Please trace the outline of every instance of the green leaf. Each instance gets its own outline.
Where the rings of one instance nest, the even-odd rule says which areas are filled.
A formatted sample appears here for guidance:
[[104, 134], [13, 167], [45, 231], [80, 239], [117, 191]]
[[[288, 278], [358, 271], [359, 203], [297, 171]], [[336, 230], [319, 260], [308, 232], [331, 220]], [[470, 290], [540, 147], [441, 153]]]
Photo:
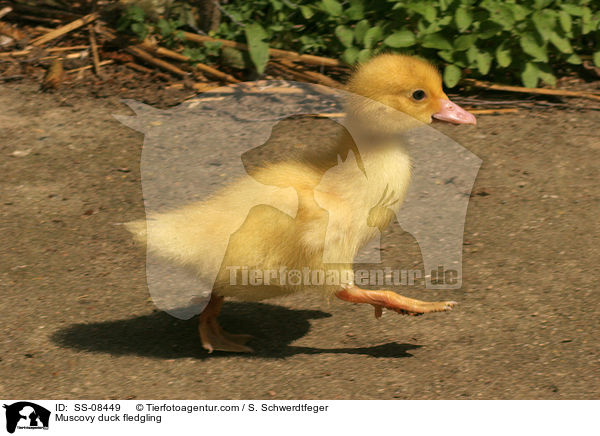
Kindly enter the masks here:
[[450, 50], [453, 48], [451, 43], [442, 35], [439, 33], [435, 33], [433, 34], [429, 34], [424, 37], [421, 46], [428, 48], [432, 48], [442, 50]]
[[368, 20], [362, 20], [356, 24], [354, 31], [355, 36], [355, 40], [359, 43], [364, 43], [364, 39], [367, 31], [369, 30], [370, 26], [370, 24]]
[[269, 56], [269, 46], [265, 39], [267, 38], [267, 34], [261, 25], [256, 22], [246, 25], [245, 32], [250, 58], [255, 66], [256, 69], [259, 74], [263, 73], [268, 62]]
[[542, 38], [546, 41], [548, 40], [555, 27], [556, 22], [554, 12], [546, 9], [541, 11], [537, 11], [532, 15], [532, 20], [538, 32]]
[[351, 65], [355, 63], [356, 62], [359, 55], [359, 49], [355, 47], [348, 47], [343, 53], [341, 57], [342, 61], [349, 65]]
[[354, 32], [346, 26], [340, 25], [335, 28], [335, 34], [340, 41], [344, 47], [351, 47], [353, 44]]
[[561, 7], [563, 10], [573, 16], [583, 16], [585, 12], [583, 7], [572, 4], [562, 4]]
[[431, 23], [435, 21], [437, 16], [437, 11], [432, 4], [428, 4], [422, 1], [415, 1], [406, 6], [408, 9], [413, 11], [424, 17], [427, 21]]
[[390, 47], [396, 48], [407, 47], [414, 45], [416, 41], [416, 39], [413, 33], [409, 31], [404, 30], [404, 31], [395, 32], [383, 40], [384, 44]]
[[146, 13], [145, 13], [144, 9], [137, 5], [133, 5], [133, 6], [128, 7], [125, 14], [129, 20], [139, 22], [144, 22], [145, 20]]
[[480, 73], [484, 75], [488, 73], [491, 67], [492, 62], [493, 58], [489, 53], [485, 52], [481, 52], [477, 55], [476, 60], [477, 66]]
[[383, 33], [381, 28], [382, 27], [377, 26], [370, 28], [366, 33], [364, 39], [364, 44], [365, 48], [370, 49], [379, 41], [380, 41], [383, 35]]
[[482, 22], [480, 28], [479, 39], [488, 39], [496, 35], [503, 30], [503, 27], [497, 23], [487, 20]]
[[[469, 65], [469, 61], [467, 57], [466, 52], [454, 52], [452, 55], [453, 61], [452, 59], [452, 64], [456, 66], [461, 68], [465, 68]], [[475, 48], [476, 52], [477, 50], [476, 46], [472, 46]]]
[[350, 3], [351, 6], [345, 11], [345, 15], [351, 20], [360, 20], [364, 18], [364, 4], [362, 0], [351, 0]]
[[591, 10], [587, 7], [584, 7], [584, 12], [582, 16], [582, 27], [581, 32], [584, 36], [596, 28], [596, 24], [593, 20], [592, 18], [592, 14]]
[[[516, 21], [521, 21], [525, 19], [531, 12], [531, 10], [524, 6], [519, 4], [513, 3], [508, 3], [505, 5], [510, 8], [513, 15]], [[554, 0], [549, 0], [552, 1]]]
[[512, 11], [510, 7], [504, 4], [497, 4], [496, 6], [488, 9], [490, 13], [490, 20], [502, 26], [506, 30], [511, 30], [514, 26], [515, 22], [515, 18]]
[[542, 9], [546, 7], [550, 4], [551, 4], [553, 0], [534, 0], [534, 7], [537, 9]]
[[532, 88], [537, 87], [538, 82], [539, 78], [539, 71], [536, 65], [531, 62], [527, 62], [521, 74], [521, 78], [523, 83], [526, 87], [530, 87]]
[[439, 1], [441, 11], [443, 11], [447, 10], [449, 6], [453, 3], [454, 0], [440, 0], [440, 3]]
[[572, 22], [571, 15], [566, 12], [562, 10], [558, 12], [558, 15], [559, 19], [562, 29], [567, 33], [571, 32], [572, 26]]
[[455, 39], [453, 46], [454, 45], [454, 50], [462, 51], [466, 50], [470, 47], [475, 43], [477, 39], [477, 35], [471, 34], [467, 34], [469, 35], [462, 35]]
[[131, 25], [131, 29], [140, 40], [144, 40], [147, 35], [148, 31], [147, 27], [144, 23], [140, 23], [136, 22]]
[[454, 59], [453, 52], [451, 51], [439, 51], [438, 54], [438, 56], [448, 63], [453, 63]]
[[456, 11], [454, 16], [457, 28], [458, 28], [459, 32], [463, 32], [470, 26], [473, 21], [473, 17], [470, 9], [466, 7], [459, 7]]
[[335, 17], [340, 16], [342, 12], [342, 5], [336, 0], [322, 0], [321, 4], [324, 11]]
[[451, 88], [455, 86], [459, 81], [461, 77], [461, 70], [457, 66], [453, 65], [447, 65], [444, 70], [443, 75], [443, 80], [447, 87]]
[[372, 54], [372, 51], [369, 49], [363, 49], [358, 53], [357, 60], [359, 63], [363, 63], [367, 61], [371, 58]]
[[539, 78], [545, 82], [547, 84], [551, 86], [555, 86], [556, 84], [556, 78], [553, 73], [550, 67], [546, 64], [540, 64], [542, 65], [537, 65], [538, 69], [538, 74]]
[[475, 66], [476, 62], [477, 64], [477, 59], [480, 53], [479, 50], [476, 45], [472, 45], [466, 52], [466, 58], [468, 62], [468, 66], [470, 67]]
[[170, 35], [172, 33], [172, 29], [170, 23], [166, 20], [161, 18], [157, 23], [157, 27], [162, 37], [166, 37]]
[[566, 60], [567, 63], [574, 65], [578, 65], [582, 64], [582, 60], [578, 55], [574, 53], [575, 54], [571, 54]]
[[596, 51], [593, 55], [593, 60], [594, 64], [598, 67], [600, 67], [600, 50], [598, 51]]
[[498, 46], [495, 53], [497, 62], [500, 67], [505, 68], [509, 66], [511, 64], [512, 60], [511, 53], [509, 48], [505, 48], [505, 42], [504, 42]]
[[314, 14], [314, 9], [313, 11], [312, 7], [304, 5], [300, 5], [299, 7], [302, 14], [304, 18], [308, 20], [308, 19], [312, 18]]
[[548, 57], [545, 48], [538, 42], [533, 34], [529, 33], [524, 33], [521, 37], [519, 41], [523, 51], [533, 57], [537, 61], [544, 62], [548, 62]]
[[573, 50], [569, 40], [560, 36], [555, 32], [551, 32], [553, 33], [550, 36], [550, 41], [557, 49], [563, 53], [567, 53], [568, 54], [573, 52]]

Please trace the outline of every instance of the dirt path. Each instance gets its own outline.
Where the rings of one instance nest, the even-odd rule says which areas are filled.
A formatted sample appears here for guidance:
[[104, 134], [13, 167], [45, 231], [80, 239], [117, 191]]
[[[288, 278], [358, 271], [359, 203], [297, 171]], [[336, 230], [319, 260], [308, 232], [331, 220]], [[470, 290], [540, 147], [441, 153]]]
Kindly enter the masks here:
[[[113, 119], [112, 114], [131, 114], [117, 97], [95, 98], [85, 95], [38, 94], [35, 84], [0, 85], [1, 236], [0, 257], [0, 398], [20, 398], [295, 399], [407, 399], [598, 398], [600, 393], [600, 362], [598, 354], [600, 319], [598, 214], [600, 210], [598, 167], [600, 160], [600, 113], [552, 111], [480, 118], [478, 127], [438, 127], [483, 159], [466, 220], [463, 288], [456, 291], [406, 290], [405, 294], [425, 299], [452, 299], [461, 302], [454, 312], [414, 318], [387, 314], [378, 322], [369, 308], [303, 295], [260, 303], [227, 303], [222, 320], [227, 330], [254, 333], [256, 355], [206, 354], [200, 347], [194, 320], [181, 321], [155, 310], [146, 288], [144, 254], [119, 224], [143, 216], [139, 166], [142, 136]], [[386, 265], [418, 265], [421, 259], [416, 241], [396, 224], [388, 230], [385, 248]]]

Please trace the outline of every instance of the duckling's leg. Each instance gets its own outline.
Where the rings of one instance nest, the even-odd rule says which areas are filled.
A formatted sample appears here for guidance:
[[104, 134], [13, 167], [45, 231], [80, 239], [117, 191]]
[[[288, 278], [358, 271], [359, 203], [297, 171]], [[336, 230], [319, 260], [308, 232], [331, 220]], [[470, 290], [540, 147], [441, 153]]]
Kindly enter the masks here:
[[353, 285], [348, 285], [334, 295], [345, 301], [356, 303], [367, 303], [373, 305], [375, 309], [375, 317], [379, 319], [382, 315], [382, 308], [393, 310], [401, 314], [416, 315], [420, 315], [425, 313], [447, 311], [451, 310], [457, 303], [453, 301], [427, 302], [409, 298], [400, 295], [392, 291], [384, 290], [365, 290]]
[[252, 348], [244, 345], [253, 336], [242, 334], [231, 334], [224, 331], [218, 323], [217, 319], [223, 303], [223, 297], [212, 294], [208, 305], [200, 315], [198, 328], [203, 347], [211, 354], [213, 350], [233, 352], [253, 352]]

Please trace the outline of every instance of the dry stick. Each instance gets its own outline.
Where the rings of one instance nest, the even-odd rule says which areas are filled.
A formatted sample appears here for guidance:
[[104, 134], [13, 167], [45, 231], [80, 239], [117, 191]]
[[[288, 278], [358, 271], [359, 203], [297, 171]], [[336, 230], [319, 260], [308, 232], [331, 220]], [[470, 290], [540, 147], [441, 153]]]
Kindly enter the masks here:
[[587, 98], [589, 99], [600, 100], [600, 95], [596, 95], [591, 93], [556, 89], [530, 88], [495, 84], [471, 79], [464, 79], [463, 82], [480, 88], [501, 91], [526, 93], [544, 95]]
[[[53, 53], [66, 51], [77, 50], [82, 50], [90, 47], [86, 45], [79, 45], [77, 46], [61, 47], [57, 47], [45, 49], [48, 53]], [[3, 53], [0, 53], [0, 57], [11, 57], [24, 56], [29, 54], [33, 52], [33, 50], [22, 50], [18, 51], [15, 51]]]
[[469, 112], [473, 114], [480, 115], [506, 114], [507, 113], [517, 113], [520, 111], [516, 108], [500, 108], [496, 109], [472, 109], [474, 110], [469, 109]]
[[72, 53], [65, 55], [61, 56], [55, 55], [46, 56], [38, 58], [38, 60], [43, 61], [41, 60], [55, 59], [60, 57], [63, 59], [81, 59], [82, 57], [80, 53]]
[[58, 47], [57, 47], [46, 49], [49, 53], [53, 53], [58, 52], [76, 50], [82, 50], [87, 49], [90, 47], [86, 45], [76, 45], [78, 46]]
[[47, 72], [43, 80], [42, 87], [43, 90], [53, 89], [57, 89], [60, 85], [64, 76], [63, 64], [61, 59], [55, 59], [52, 63]]
[[100, 67], [100, 62], [97, 45], [94, 28], [92, 24], [88, 25], [90, 45], [92, 53], [92, 59], [95, 73], [99, 78], [101, 74]]
[[[142, 43], [142, 47], [158, 55], [184, 62], [190, 61], [191, 58], [177, 52], [161, 47], [153, 45], [147, 42]], [[195, 63], [194, 67], [202, 72], [210, 75], [226, 82], [235, 83], [240, 83], [240, 80], [228, 74], [224, 73], [217, 69], [201, 63]]]
[[[344, 66], [341, 62], [335, 59], [325, 57], [310, 55], [300, 54], [296, 52], [277, 49], [269, 49], [269, 54], [274, 57], [286, 58], [298, 62], [322, 66]], [[242, 43], [200, 35], [188, 32], [183, 32], [185, 37], [188, 41], [199, 42], [218, 42], [227, 47], [231, 47], [247, 51], [248, 49], [247, 45]]]
[[[94, 68], [94, 66], [92, 65], [87, 65], [85, 66], [64, 71], [67, 73], [72, 73], [86, 70]], [[110, 59], [99, 62], [99, 66], [107, 65], [110, 64], [114, 63], [114, 60]]]
[[222, 72], [212, 67], [205, 64], [199, 63], [194, 63], [194, 67], [202, 72], [217, 78], [223, 81], [231, 83], [240, 83], [240, 81], [234, 77], [228, 74]]
[[[345, 86], [343, 84], [325, 75], [316, 72], [310, 71], [304, 69], [300, 69], [299, 72], [311, 81], [335, 88], [341, 89]], [[291, 61], [287, 60], [280, 60], [277, 62], [292, 70], [292, 72], [296, 72], [299, 67]]]
[[2, 18], [13, 10], [12, 7], [8, 6], [0, 10], [0, 19]]
[[171, 64], [160, 59], [154, 57], [139, 47], [131, 46], [126, 49], [126, 51], [148, 63], [152, 64], [170, 72], [179, 76], [184, 77], [188, 75], [188, 73]]
[[135, 63], [133, 62], [125, 62], [124, 65], [134, 70], [148, 74], [154, 74], [155, 76], [160, 78], [166, 81], [170, 81], [172, 78], [168, 75], [164, 73], [154, 70]]
[[[340, 83], [320, 74], [302, 70], [300, 71], [295, 68], [289, 68], [278, 62], [277, 63], [273, 62], [274, 66], [286, 75], [290, 76], [294, 79], [310, 83], [315, 83], [313, 82], [321, 83], [326, 86], [319, 91], [326, 94], [335, 94], [339, 92], [334, 89], [343, 89], [343, 85]], [[327, 80], [322, 80], [324, 76]]]
[[99, 17], [99, 14], [94, 12], [85, 16], [66, 25], [60, 27], [37, 38], [32, 41], [32, 45], [39, 46], [59, 37], [74, 30], [90, 23]]

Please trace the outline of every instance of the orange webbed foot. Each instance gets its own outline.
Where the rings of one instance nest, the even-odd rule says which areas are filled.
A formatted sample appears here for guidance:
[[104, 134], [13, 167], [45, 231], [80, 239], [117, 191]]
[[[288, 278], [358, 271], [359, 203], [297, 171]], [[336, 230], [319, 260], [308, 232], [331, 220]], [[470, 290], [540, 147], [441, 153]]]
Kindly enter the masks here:
[[334, 295], [345, 301], [357, 303], [365, 303], [373, 305], [375, 312], [375, 318], [381, 318], [384, 308], [395, 311], [396, 313], [414, 316], [418, 316], [426, 313], [448, 311], [459, 303], [451, 301], [428, 302], [409, 298], [387, 290], [365, 290], [353, 285], [348, 285]]

